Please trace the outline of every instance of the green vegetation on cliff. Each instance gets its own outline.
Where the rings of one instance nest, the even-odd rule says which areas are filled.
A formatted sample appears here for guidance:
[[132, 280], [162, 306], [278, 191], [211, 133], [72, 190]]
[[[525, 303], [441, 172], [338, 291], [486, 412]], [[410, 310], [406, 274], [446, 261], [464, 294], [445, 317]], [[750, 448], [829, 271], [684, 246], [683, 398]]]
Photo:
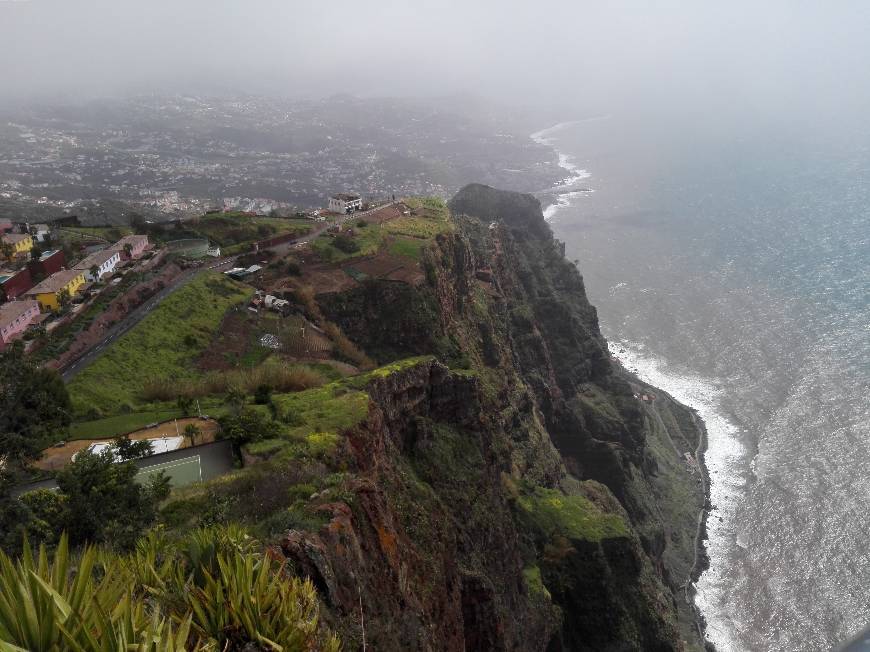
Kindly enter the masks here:
[[[690, 564], [698, 493], [678, 454], [698, 441], [682, 412], [643, 407], [632, 397], [632, 379], [612, 365], [580, 275], [552, 236], [533, 197], [470, 185], [447, 206], [436, 199], [408, 200], [413, 213], [379, 226], [358, 227], [359, 252], [340, 251], [326, 237], [313, 245], [339, 261], [372, 247], [419, 261], [418, 273], [404, 281], [369, 278], [347, 290], [320, 294], [301, 286], [288, 293], [301, 313], [360, 350], [356, 368], [334, 361], [350, 377], [321, 377], [316, 386], [230, 388], [208, 397], [243, 465], [225, 476], [176, 490], [161, 507], [159, 518], [169, 541], [188, 541], [199, 528], [241, 526], [271, 545], [270, 556], [288, 560], [281, 573], [310, 581], [327, 619], [350, 650], [360, 647], [364, 615], [367, 645], [378, 650], [451, 649], [695, 649], [700, 646], [679, 589]], [[223, 374], [228, 360], [248, 360], [248, 349], [234, 344], [249, 336], [250, 323], [214, 338], [224, 312], [246, 295], [241, 286], [226, 285], [226, 304], [202, 306], [176, 334], [149, 334], [156, 351], [117, 349], [177, 389], [196, 375], [206, 346]], [[106, 369], [72, 387], [77, 402], [137, 401], [144, 377], [122, 368], [118, 387], [110, 386]], [[176, 322], [199, 307], [169, 304]], [[235, 580], [228, 580], [211, 592], [219, 606]], [[241, 561], [224, 560], [244, 577], [253, 577]], [[369, 370], [367, 355], [382, 366]]]
[[620, 515], [606, 512], [582, 495], [567, 495], [559, 490], [536, 487], [528, 494], [520, 496], [517, 502], [534, 527], [550, 536], [560, 535], [573, 539], [597, 542], [606, 538], [629, 536], [628, 526]]
[[245, 300], [252, 293], [247, 287], [218, 273], [204, 273], [173, 293], [138, 324], [112, 344], [103, 355], [78, 374], [68, 386], [76, 413], [85, 414], [94, 409], [107, 414], [114, 412], [123, 404], [134, 406], [142, 401], [138, 393], [150, 378], [168, 382], [195, 377], [199, 373], [193, 364], [197, 355], [209, 342], [220, 324], [226, 311]]

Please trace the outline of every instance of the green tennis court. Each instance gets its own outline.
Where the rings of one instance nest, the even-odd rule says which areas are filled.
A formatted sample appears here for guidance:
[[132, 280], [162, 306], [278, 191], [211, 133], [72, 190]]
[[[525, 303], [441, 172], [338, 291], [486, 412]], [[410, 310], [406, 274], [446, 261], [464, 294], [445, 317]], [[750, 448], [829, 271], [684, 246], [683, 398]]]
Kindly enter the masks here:
[[140, 482], [148, 482], [152, 474], [162, 471], [166, 474], [170, 481], [171, 485], [177, 487], [200, 481], [202, 477], [201, 463], [199, 454], [191, 457], [150, 466], [141, 469], [135, 478]]

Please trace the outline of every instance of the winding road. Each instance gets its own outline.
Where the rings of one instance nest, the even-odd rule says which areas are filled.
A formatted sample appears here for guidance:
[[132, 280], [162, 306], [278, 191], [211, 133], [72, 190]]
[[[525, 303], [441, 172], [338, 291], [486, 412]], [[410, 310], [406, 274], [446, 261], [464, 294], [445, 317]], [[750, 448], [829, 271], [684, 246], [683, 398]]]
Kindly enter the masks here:
[[68, 382], [102, 355], [106, 348], [136, 325], [149, 314], [166, 298], [180, 288], [186, 285], [197, 276], [205, 272], [231, 266], [236, 260], [236, 256], [218, 260], [213, 264], [184, 271], [174, 278], [171, 283], [158, 292], [143, 304], [132, 311], [107, 331], [104, 338], [65, 367], [61, 373], [63, 380]]
[[[64, 381], [68, 382], [100, 356], [108, 346], [131, 329], [149, 314], [167, 297], [202, 273], [212, 270], [231, 269], [239, 255], [219, 259], [212, 264], [184, 271], [174, 278], [171, 283], [162, 289], [142, 305], [136, 308], [106, 332], [105, 337], [65, 367], [60, 373]], [[304, 245], [327, 231], [334, 224], [326, 221], [317, 224], [307, 235], [302, 236]], [[371, 210], [340, 216], [333, 223], [342, 224], [350, 219], [358, 219], [392, 205], [397, 202], [391, 202]], [[283, 256], [291, 249], [300, 245], [296, 240], [266, 248]]]

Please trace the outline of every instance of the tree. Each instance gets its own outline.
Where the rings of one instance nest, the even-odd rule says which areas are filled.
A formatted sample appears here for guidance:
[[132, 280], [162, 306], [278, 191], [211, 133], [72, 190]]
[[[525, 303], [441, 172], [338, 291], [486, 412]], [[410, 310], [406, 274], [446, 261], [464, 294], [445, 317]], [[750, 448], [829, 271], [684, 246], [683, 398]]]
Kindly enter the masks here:
[[67, 390], [59, 374], [53, 370], [39, 368], [28, 358], [24, 356], [23, 342], [15, 342], [0, 353], [0, 457], [4, 461], [3, 471], [14, 473], [38, 457], [42, 449], [67, 435], [71, 417], [71, 404]]
[[269, 419], [258, 410], [251, 408], [244, 408], [237, 413], [225, 415], [218, 420], [221, 427], [221, 438], [232, 441], [234, 451], [237, 457], [241, 458], [241, 447], [247, 443], [275, 437], [279, 434], [279, 428], [277, 423]]
[[71, 296], [69, 290], [66, 288], [62, 288], [58, 293], [58, 302], [61, 307], [65, 307], [68, 306], [71, 300]]
[[130, 549], [142, 531], [153, 523], [156, 517], [158, 504], [169, 495], [169, 482], [164, 474], [152, 475], [151, 481], [144, 485], [134, 480], [139, 470], [132, 462], [115, 463], [113, 454], [107, 450], [99, 454], [83, 451], [56, 476], [59, 489], [66, 499], [64, 513], [56, 527], [60, 531], [65, 529], [74, 545], [90, 542], [106, 542], [119, 549]]
[[132, 258], [132, 249], [133, 249], [132, 245], [128, 242], [123, 245], [123, 249], [127, 258]]
[[89, 273], [91, 277], [91, 279], [95, 281], [100, 279], [99, 278], [99, 267], [96, 265], [92, 265], [89, 269]]
[[344, 234], [339, 234], [332, 241], [332, 246], [345, 253], [355, 253], [360, 250], [360, 246], [354, 239], [349, 236]]
[[121, 462], [148, 456], [153, 454], [153, 444], [148, 440], [131, 440], [128, 436], [120, 435], [113, 440], [113, 445], [114, 453]]
[[246, 404], [246, 394], [240, 388], [233, 386], [226, 393], [225, 399], [231, 410], [236, 414], [240, 413]]
[[201, 429], [196, 425], [192, 423], [188, 423], [185, 427], [183, 431], [183, 435], [189, 442], [192, 447], [196, 444], [196, 438], [201, 435]]
[[41, 248], [37, 245], [34, 245], [30, 251], [30, 256], [31, 260], [38, 260], [41, 256], [43, 252]]
[[259, 405], [266, 405], [270, 402], [272, 389], [268, 384], [261, 384], [256, 387], [254, 394], [254, 402]]
[[190, 397], [185, 395], [178, 395], [176, 402], [178, 407], [184, 415], [190, 415], [194, 400]]

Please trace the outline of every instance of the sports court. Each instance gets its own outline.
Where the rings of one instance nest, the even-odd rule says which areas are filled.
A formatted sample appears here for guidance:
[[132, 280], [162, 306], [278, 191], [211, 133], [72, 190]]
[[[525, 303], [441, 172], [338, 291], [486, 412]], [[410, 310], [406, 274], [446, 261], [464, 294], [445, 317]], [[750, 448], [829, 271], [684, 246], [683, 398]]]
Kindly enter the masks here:
[[200, 454], [182, 459], [170, 461], [141, 468], [135, 479], [142, 483], [147, 483], [153, 474], [164, 472], [169, 479], [172, 486], [182, 486], [202, 480], [202, 468]]

